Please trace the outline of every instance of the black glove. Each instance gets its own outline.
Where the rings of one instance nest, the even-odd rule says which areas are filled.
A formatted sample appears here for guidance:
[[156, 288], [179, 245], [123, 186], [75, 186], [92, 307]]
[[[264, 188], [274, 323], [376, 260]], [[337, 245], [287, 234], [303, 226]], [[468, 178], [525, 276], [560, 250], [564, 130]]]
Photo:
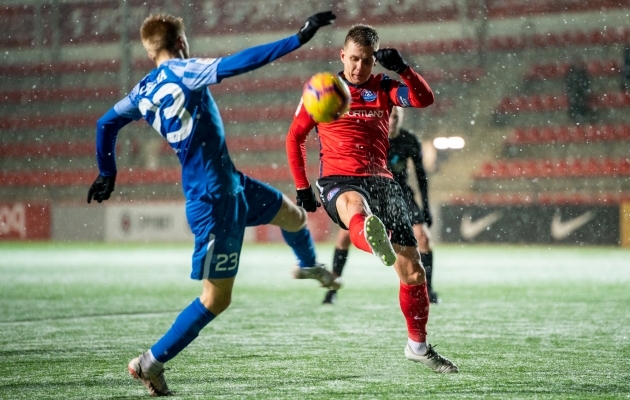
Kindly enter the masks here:
[[317, 199], [313, 190], [310, 186], [306, 189], [297, 190], [297, 197], [296, 199], [297, 205], [303, 208], [308, 212], [316, 212], [317, 208], [321, 206], [321, 203]]
[[305, 23], [301, 28], [297, 34], [300, 44], [304, 44], [310, 40], [315, 34], [319, 28], [323, 26], [330, 25], [336, 17], [332, 11], [327, 11], [315, 14], [309, 17]]
[[431, 227], [433, 221], [432, 220], [432, 216], [430, 211], [428, 208], [424, 208], [423, 211], [423, 215], [425, 222], [428, 226], [429, 227]]
[[397, 49], [389, 48], [385, 48], [377, 51], [375, 54], [377, 61], [385, 68], [396, 72], [399, 74], [403, 73], [407, 69], [408, 65], [404, 60], [402, 56]]
[[116, 175], [109, 176], [105, 176], [99, 175], [90, 188], [88, 192], [87, 202], [90, 203], [92, 198], [99, 203], [110, 198], [111, 193], [113, 193]]

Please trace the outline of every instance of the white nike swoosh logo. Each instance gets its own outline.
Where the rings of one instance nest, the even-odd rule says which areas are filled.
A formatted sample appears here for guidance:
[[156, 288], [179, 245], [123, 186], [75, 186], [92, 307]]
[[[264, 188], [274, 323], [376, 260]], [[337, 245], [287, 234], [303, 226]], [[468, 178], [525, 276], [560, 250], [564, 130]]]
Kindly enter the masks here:
[[472, 239], [479, 235], [483, 231], [500, 219], [503, 215], [503, 213], [499, 211], [494, 212], [476, 220], [477, 221], [472, 221], [471, 213], [466, 213], [462, 216], [462, 220], [460, 228], [460, 233], [463, 239]]
[[560, 211], [556, 210], [553, 217], [551, 224], [551, 233], [552, 237], [556, 240], [561, 240], [567, 237], [573, 232], [581, 227], [587, 223], [593, 218], [595, 213], [593, 211], [589, 211], [575, 218], [562, 222], [561, 217]]

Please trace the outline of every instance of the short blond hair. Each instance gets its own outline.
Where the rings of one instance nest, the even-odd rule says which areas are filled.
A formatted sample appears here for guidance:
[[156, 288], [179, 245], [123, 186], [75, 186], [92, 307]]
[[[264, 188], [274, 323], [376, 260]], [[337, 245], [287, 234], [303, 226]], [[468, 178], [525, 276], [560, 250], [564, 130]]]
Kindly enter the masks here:
[[182, 18], [173, 16], [168, 14], [153, 14], [145, 19], [140, 29], [140, 33], [141, 39], [148, 51], [158, 53], [163, 50], [170, 52], [175, 52], [176, 48], [177, 38], [185, 35], [185, 28]]
[[372, 26], [364, 24], [357, 24], [352, 26], [348, 32], [344, 41], [344, 47], [350, 42], [363, 47], [370, 47], [375, 50], [378, 49], [380, 40], [378, 36], [377, 32]]

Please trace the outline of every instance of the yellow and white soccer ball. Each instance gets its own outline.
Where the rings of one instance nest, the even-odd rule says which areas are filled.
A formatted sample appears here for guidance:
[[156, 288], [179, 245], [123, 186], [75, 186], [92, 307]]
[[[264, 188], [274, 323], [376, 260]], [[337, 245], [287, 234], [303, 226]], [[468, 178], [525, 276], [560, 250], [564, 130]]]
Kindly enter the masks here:
[[347, 85], [338, 75], [327, 72], [314, 74], [304, 86], [302, 97], [303, 104], [306, 111], [313, 120], [318, 123], [324, 123], [336, 120], [349, 110], [351, 100], [351, 96]]

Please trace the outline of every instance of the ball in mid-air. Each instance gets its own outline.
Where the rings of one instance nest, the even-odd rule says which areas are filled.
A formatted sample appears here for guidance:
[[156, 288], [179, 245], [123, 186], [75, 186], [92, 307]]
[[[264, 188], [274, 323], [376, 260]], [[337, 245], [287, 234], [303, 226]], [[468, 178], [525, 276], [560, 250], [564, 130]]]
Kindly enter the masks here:
[[327, 72], [318, 73], [311, 77], [304, 87], [302, 98], [303, 104], [306, 111], [313, 120], [318, 123], [324, 123], [333, 121], [341, 117], [350, 108], [351, 96], [347, 84], [338, 75]]

